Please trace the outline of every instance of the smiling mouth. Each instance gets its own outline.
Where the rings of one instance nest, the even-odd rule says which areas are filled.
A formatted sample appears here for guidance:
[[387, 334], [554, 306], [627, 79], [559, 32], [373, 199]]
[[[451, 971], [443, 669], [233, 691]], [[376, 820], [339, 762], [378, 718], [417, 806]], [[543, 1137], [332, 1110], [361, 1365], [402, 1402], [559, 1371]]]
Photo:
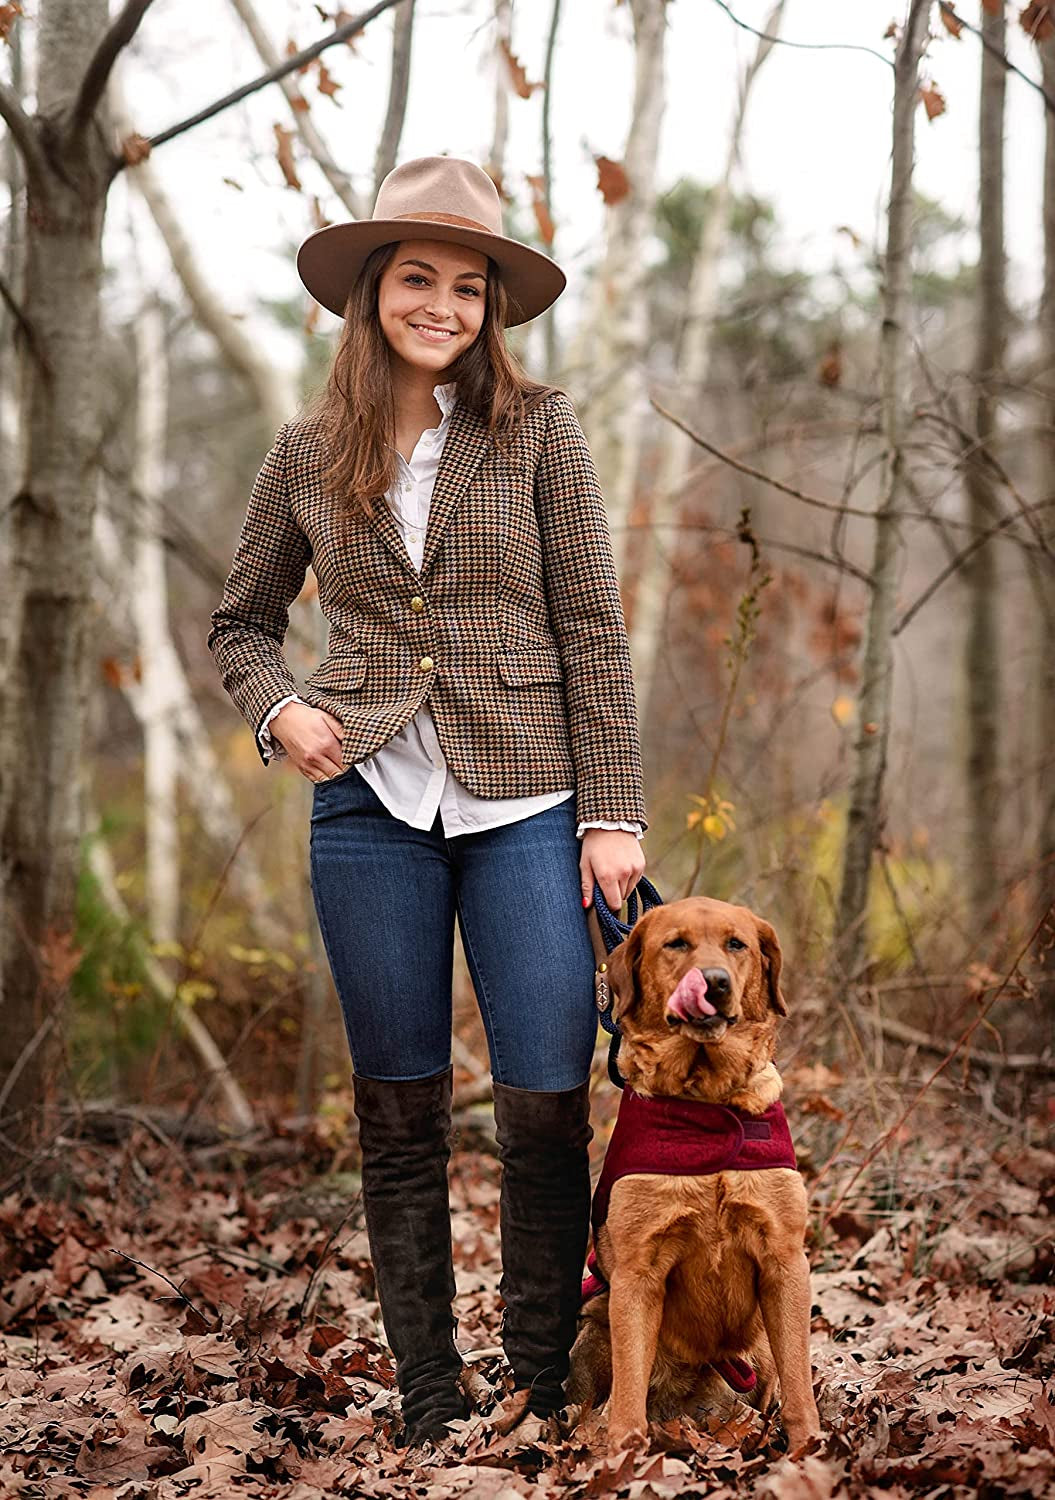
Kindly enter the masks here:
[[455, 336], [455, 331], [437, 328], [427, 325], [418, 325], [410, 324], [412, 329], [428, 341], [435, 342], [446, 342]]

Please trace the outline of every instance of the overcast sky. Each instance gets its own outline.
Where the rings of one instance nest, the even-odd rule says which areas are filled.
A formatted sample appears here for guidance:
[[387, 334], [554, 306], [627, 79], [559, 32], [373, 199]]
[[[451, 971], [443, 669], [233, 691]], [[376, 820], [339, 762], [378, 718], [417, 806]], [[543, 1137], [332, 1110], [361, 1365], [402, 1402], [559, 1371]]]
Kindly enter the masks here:
[[[839, 227], [848, 226], [870, 245], [881, 232], [888, 182], [892, 44], [882, 34], [905, 0], [788, 0], [781, 34], [791, 42], [828, 45], [822, 50], [776, 47], [755, 86], [738, 186], [772, 200], [782, 227], [777, 250], [784, 264], [858, 271], [865, 259]], [[287, 296], [301, 289], [293, 261], [294, 248], [313, 228], [308, 192], [318, 193], [330, 220], [348, 217], [299, 146], [305, 195], [285, 186], [274, 156], [273, 123], [289, 123], [288, 107], [272, 86], [158, 149], [154, 156], [210, 278], [228, 293], [232, 308], [247, 313], [258, 296]], [[565, 0], [553, 78], [555, 256], [570, 274], [564, 305], [573, 316], [582, 271], [599, 253], [603, 215], [593, 156], [622, 158], [634, 78], [629, 6], [609, 0]], [[399, 159], [444, 152], [483, 161], [490, 141], [494, 81], [489, 0], [418, 0], [409, 105]], [[667, 85], [658, 186], [666, 189], [683, 176], [713, 181], [723, 159], [737, 79], [757, 43], [712, 0], [672, 0], [668, 6]], [[124, 75], [139, 132], [149, 136], [262, 71], [233, 9], [217, 0], [206, 7], [156, 0], [141, 27]], [[917, 187], [972, 224], [977, 204], [977, 109], [979, 42], [966, 33], [956, 41], [941, 27], [936, 7], [926, 69], [947, 99], [947, 113], [931, 122], [919, 110]], [[353, 52], [342, 46], [324, 54], [329, 71], [342, 86], [333, 101], [305, 82], [316, 124], [360, 189], [368, 190], [388, 83], [391, 20], [374, 21]], [[1039, 293], [1041, 256], [1042, 103], [1036, 92], [1015, 76], [1008, 78], [1007, 236], [1014, 298], [1027, 309]], [[528, 100], [511, 97], [507, 187], [527, 205], [525, 174], [540, 171], [540, 90]], [[327, 29], [310, 0], [257, 0], [258, 11], [278, 45], [308, 45]], [[532, 80], [541, 77], [551, 0], [515, 0], [513, 45]], [[128, 197], [119, 182], [111, 195], [107, 263], [127, 263]], [[1040, 76], [1033, 48], [1011, 20], [1009, 55], [1031, 78]], [[770, 0], [730, 0], [730, 8], [744, 21], [762, 28]], [[147, 230], [141, 236], [142, 252], [165, 286], [172, 286], [163, 256]], [[978, 21], [979, 0], [965, 0], [964, 18]], [[973, 235], [963, 245], [966, 258], [975, 255]]]

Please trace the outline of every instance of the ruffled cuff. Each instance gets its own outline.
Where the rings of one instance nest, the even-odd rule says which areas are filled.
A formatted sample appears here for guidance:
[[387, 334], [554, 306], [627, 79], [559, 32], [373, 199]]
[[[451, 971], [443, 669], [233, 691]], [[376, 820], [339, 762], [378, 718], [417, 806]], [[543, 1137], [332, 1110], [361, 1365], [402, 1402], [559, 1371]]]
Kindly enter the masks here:
[[291, 694], [278, 701], [268, 712], [258, 731], [258, 738], [265, 763], [272, 758], [280, 758], [288, 753], [278, 740], [273, 738], [268, 727], [272, 719], [274, 719], [283, 707], [292, 702], [305, 702], [296, 694]]

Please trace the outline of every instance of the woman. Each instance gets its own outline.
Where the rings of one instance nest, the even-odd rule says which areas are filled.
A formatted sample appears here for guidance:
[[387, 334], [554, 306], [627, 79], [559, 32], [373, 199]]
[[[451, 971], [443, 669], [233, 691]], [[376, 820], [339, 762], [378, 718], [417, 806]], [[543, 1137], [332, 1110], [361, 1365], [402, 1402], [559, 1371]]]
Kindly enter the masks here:
[[[504, 328], [540, 314], [562, 292], [565, 276], [547, 256], [502, 235], [501, 201], [489, 176], [471, 162], [432, 156], [398, 166], [382, 183], [372, 219], [318, 230], [300, 246], [297, 271], [314, 298], [346, 319], [326, 388], [307, 416], [283, 425], [254, 485], [240, 541], [208, 641], [225, 687], [256, 733], [262, 759], [285, 754], [313, 784], [310, 878], [352, 1054], [366, 1224], [384, 1328], [395, 1358], [407, 1443], [446, 1436], [445, 1422], [467, 1416], [451, 1304], [454, 1293], [447, 1174], [451, 1104], [451, 990], [455, 917], [488, 1036], [500, 1157], [503, 1341], [517, 1391], [529, 1387], [528, 1409], [543, 1417], [562, 1406], [589, 1228], [589, 1071], [596, 1034], [593, 952], [585, 913], [596, 883], [616, 911], [642, 875], [645, 819], [633, 681], [605, 510], [586, 443], [567, 396], [526, 379], [505, 348]], [[330, 628], [329, 654], [299, 692], [281, 651], [291, 604], [311, 561]]]

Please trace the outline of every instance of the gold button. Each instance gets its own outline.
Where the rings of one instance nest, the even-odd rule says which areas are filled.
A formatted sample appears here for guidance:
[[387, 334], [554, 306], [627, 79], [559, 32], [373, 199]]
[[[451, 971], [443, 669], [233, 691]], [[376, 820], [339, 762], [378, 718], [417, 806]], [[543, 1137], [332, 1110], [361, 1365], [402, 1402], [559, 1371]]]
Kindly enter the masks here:
[[433, 667], [434, 663], [432, 658], [428, 656], [423, 656], [419, 662], [419, 666], [422, 671], [430, 671]]
[[414, 611], [419, 612], [424, 609], [424, 602], [422, 598], [418, 596], [414, 596], [411, 601], [411, 607]]

